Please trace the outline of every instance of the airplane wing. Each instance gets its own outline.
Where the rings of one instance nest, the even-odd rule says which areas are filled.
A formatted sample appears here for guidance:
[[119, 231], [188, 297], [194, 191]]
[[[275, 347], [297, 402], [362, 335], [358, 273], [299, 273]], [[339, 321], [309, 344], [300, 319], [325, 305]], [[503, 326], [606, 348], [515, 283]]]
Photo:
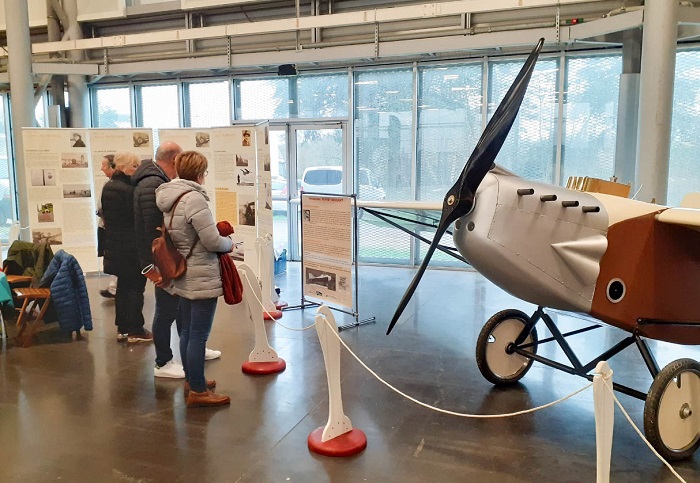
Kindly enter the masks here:
[[686, 226], [686, 227], [700, 231], [700, 209], [686, 208], [682, 208], [670, 208], [660, 213], [656, 216], [657, 220], [664, 223]]
[[412, 201], [404, 201], [400, 202], [394, 201], [371, 201], [359, 199], [357, 201], [358, 207], [369, 208], [405, 210], [440, 211], [442, 210], [443, 202], [441, 201], [434, 202]]

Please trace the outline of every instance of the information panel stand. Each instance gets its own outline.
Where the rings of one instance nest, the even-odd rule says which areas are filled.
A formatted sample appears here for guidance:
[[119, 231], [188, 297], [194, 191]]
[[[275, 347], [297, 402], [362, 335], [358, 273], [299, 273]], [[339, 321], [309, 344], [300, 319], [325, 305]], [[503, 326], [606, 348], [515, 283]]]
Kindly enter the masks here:
[[301, 223], [301, 276], [302, 296], [300, 305], [287, 307], [285, 310], [320, 306], [319, 302], [308, 300], [307, 296], [320, 299], [331, 309], [353, 316], [356, 321], [338, 328], [342, 330], [376, 322], [375, 317], [359, 320], [358, 238], [358, 223], [356, 195], [343, 195], [306, 192], [300, 197]]

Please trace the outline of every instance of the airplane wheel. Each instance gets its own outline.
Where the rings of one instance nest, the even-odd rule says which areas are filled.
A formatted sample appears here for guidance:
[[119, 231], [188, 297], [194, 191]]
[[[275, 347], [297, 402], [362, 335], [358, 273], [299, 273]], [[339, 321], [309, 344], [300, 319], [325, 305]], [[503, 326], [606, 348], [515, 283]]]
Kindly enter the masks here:
[[644, 412], [644, 427], [647, 438], [654, 448], [667, 460], [676, 461], [691, 457], [700, 445], [700, 362], [686, 358], [677, 360], [667, 365], [655, 378], [646, 397]]
[[[486, 379], [495, 385], [512, 384], [520, 380], [532, 366], [533, 360], [513, 352], [511, 345], [515, 340], [529, 320], [529, 316], [519, 310], [509, 309], [500, 312], [491, 317], [483, 327], [477, 340], [476, 349], [476, 359], [479, 370]], [[535, 326], [527, 337], [524, 344], [537, 343], [538, 339]], [[527, 350], [535, 354], [538, 346], [534, 345]]]

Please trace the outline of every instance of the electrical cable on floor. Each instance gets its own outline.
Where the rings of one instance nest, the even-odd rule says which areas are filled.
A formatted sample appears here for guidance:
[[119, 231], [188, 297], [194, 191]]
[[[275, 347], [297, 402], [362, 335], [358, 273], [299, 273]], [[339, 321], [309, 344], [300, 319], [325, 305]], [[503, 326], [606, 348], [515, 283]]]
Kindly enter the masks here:
[[611, 388], [607, 379], [603, 378], [606, 387], [612, 394], [613, 398], [615, 402], [635, 431], [657, 457], [667, 466], [674, 476], [683, 483], [687, 483], [676, 471], [657, 451], [645, 437], [643, 434], [635, 424], [616, 396], [616, 395], [612, 387]]

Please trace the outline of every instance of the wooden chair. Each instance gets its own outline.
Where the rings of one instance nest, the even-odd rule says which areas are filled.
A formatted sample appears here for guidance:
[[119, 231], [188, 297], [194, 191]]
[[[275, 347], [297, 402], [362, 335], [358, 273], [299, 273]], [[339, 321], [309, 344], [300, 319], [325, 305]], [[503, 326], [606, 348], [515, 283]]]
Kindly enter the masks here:
[[[32, 344], [34, 336], [49, 306], [51, 293], [49, 288], [38, 288], [29, 287], [13, 289], [16, 298], [23, 301], [19, 316], [17, 320], [17, 326], [21, 328], [15, 339], [18, 345], [24, 347], [28, 347]], [[36, 313], [38, 309], [38, 316]]]

